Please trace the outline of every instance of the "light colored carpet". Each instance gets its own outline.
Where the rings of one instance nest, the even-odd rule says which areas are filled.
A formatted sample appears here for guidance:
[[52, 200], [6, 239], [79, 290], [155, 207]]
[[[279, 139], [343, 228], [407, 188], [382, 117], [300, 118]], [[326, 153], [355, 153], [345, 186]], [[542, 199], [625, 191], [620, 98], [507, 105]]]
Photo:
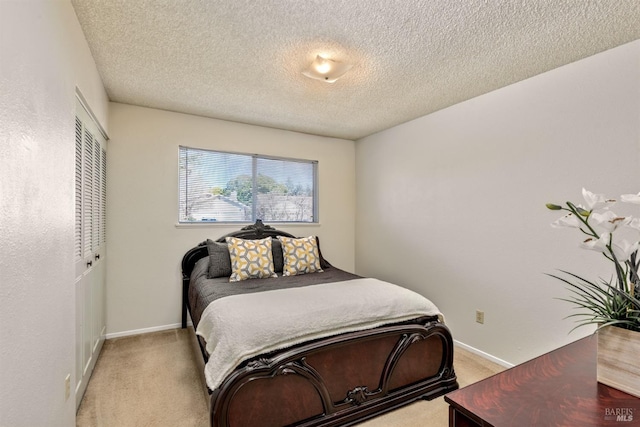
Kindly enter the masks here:
[[[208, 398], [202, 376], [203, 364], [192, 329], [177, 329], [166, 331], [107, 340], [100, 355], [77, 414], [76, 427], [139, 427], [143, 426], [164, 427], [209, 427]], [[448, 425], [448, 405], [440, 397], [431, 401], [419, 401], [362, 423], [357, 427], [444, 427]], [[461, 388], [504, 370], [504, 368], [472, 353], [456, 347], [454, 354], [454, 366]]]

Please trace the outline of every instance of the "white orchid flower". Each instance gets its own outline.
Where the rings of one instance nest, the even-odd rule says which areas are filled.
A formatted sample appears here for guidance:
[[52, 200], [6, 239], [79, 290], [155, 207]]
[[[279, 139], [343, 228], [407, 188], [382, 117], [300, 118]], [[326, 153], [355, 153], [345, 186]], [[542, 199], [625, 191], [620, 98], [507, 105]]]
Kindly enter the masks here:
[[640, 246], [640, 242], [629, 243], [628, 241], [624, 240], [612, 244], [612, 249], [618, 261], [622, 263], [626, 262], [630, 258], [631, 254], [638, 250], [639, 246]]
[[569, 227], [574, 228], [580, 228], [581, 225], [583, 225], [579, 220], [572, 212], [566, 215], [551, 223], [551, 226], [555, 228]]
[[626, 226], [637, 230], [640, 231], [640, 218], [633, 218], [629, 217], [632, 219], [625, 224]]
[[597, 239], [589, 238], [582, 242], [580, 246], [585, 249], [593, 250], [599, 252], [605, 252], [609, 243], [611, 239], [611, 233], [604, 233]]
[[623, 202], [636, 204], [640, 204], [640, 193], [636, 194], [625, 194], [621, 195], [621, 199]]
[[611, 211], [605, 211], [604, 213], [594, 212], [589, 216], [589, 223], [590, 225], [599, 227], [607, 231], [612, 232], [616, 230], [620, 226], [626, 225], [631, 221], [632, 217], [620, 217]]
[[[611, 248], [618, 262], [623, 263], [629, 259], [632, 253], [639, 249], [640, 242], [636, 242], [630, 243], [626, 240], [622, 240], [615, 243], [611, 243]], [[611, 241], [611, 233], [603, 233], [598, 239], [590, 238], [581, 243], [582, 248], [604, 253], [608, 251], [607, 245], [609, 245]]]
[[608, 199], [602, 194], [596, 194], [589, 191], [584, 188], [582, 190], [582, 194], [584, 198], [589, 211], [590, 210], [596, 209], [604, 206], [608, 203], [612, 203], [616, 200]]

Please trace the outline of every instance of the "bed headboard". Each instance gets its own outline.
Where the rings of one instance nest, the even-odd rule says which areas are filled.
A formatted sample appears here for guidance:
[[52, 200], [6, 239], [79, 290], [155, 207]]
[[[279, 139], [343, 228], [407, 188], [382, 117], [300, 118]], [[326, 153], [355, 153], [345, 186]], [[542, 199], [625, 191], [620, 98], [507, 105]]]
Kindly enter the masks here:
[[[182, 294], [182, 328], [185, 328], [187, 324], [187, 310], [189, 309], [188, 296], [188, 290], [191, 273], [198, 260], [209, 256], [206, 240], [195, 247], [186, 252], [183, 257], [181, 265], [182, 273], [182, 285], [183, 289]], [[236, 237], [244, 239], [255, 240], [270, 237], [284, 236], [287, 237], [296, 237], [291, 234], [283, 231], [278, 230], [273, 227], [264, 224], [258, 219], [255, 224], [244, 227], [238, 231], [229, 233], [217, 239], [216, 242], [225, 242], [225, 237]], [[206, 356], [203, 350], [203, 354], [206, 361]]]
[[[296, 237], [291, 234], [277, 229], [271, 226], [263, 224], [262, 220], [258, 219], [255, 224], [246, 226], [239, 230], [227, 234], [215, 240], [217, 242], [225, 242], [225, 237], [235, 237], [250, 240], [256, 240], [270, 237], [274, 238], [278, 236], [291, 237]], [[181, 266], [182, 268], [183, 279], [189, 279], [192, 271], [197, 261], [209, 255], [206, 241], [201, 243], [197, 246], [189, 250], [183, 257]]]

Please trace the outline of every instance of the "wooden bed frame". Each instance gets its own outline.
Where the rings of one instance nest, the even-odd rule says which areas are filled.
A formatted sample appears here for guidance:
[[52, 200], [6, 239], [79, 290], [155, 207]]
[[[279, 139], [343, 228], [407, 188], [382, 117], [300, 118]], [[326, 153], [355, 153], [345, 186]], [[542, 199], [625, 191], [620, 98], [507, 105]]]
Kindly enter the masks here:
[[[459, 388], [453, 366], [453, 341], [449, 329], [435, 317], [424, 317], [410, 321], [388, 325], [369, 330], [347, 333], [305, 343], [257, 357], [244, 362], [233, 371], [216, 390], [211, 391], [210, 418], [212, 427], [287, 426], [303, 427], [352, 425], [420, 399], [432, 399]], [[188, 290], [191, 271], [198, 260], [209, 255], [204, 242], [185, 253], [182, 262], [183, 284], [182, 327], [185, 329], [189, 310]], [[248, 239], [293, 235], [258, 222], [222, 237], [217, 242], [224, 242], [227, 235]], [[208, 357], [202, 339], [198, 337], [200, 347], [206, 362]]]

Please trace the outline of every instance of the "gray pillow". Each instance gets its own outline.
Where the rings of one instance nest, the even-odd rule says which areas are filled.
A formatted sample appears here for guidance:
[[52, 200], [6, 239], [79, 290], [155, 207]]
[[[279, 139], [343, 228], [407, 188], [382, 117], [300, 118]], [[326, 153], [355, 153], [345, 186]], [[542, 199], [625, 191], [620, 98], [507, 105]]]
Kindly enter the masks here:
[[210, 259], [209, 263], [208, 278], [227, 277], [231, 276], [231, 263], [229, 251], [226, 243], [215, 242], [209, 239], [206, 242]]
[[[229, 251], [226, 243], [215, 242], [207, 238], [206, 244], [207, 244], [210, 261], [209, 264], [208, 278], [229, 277], [232, 271]], [[283, 273], [284, 260], [281, 242], [277, 239], [272, 239], [272, 253], [274, 265], [274, 271], [277, 273]], [[331, 266], [322, 256], [320, 250], [318, 237], [316, 236], [320, 258], [322, 268], [327, 268]]]
[[318, 249], [318, 251], [320, 258], [320, 264], [322, 269], [326, 269], [333, 266], [330, 263], [323, 258], [322, 253], [320, 249], [320, 245], [319, 238], [320, 237], [316, 236], [316, 240]]
[[272, 241], [272, 253], [274, 265], [274, 271], [277, 273], [283, 273], [284, 260], [282, 246], [279, 240], [274, 238]]

